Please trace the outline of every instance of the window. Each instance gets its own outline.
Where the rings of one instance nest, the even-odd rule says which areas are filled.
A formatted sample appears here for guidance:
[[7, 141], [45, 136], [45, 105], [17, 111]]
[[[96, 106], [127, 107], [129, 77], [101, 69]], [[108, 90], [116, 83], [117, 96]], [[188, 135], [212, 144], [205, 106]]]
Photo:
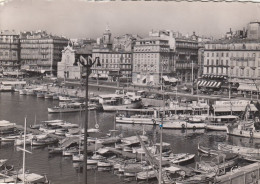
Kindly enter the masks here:
[[221, 53], [221, 56], [224, 57], [224, 53]]
[[5, 52], [5, 56], [8, 56], [8, 52]]
[[212, 53], [212, 57], [214, 57], [214, 53]]
[[218, 57], [218, 53], [216, 53], [216, 57]]
[[209, 59], [207, 59], [207, 65], [209, 65]]
[[244, 74], [244, 70], [242, 68], [240, 71], [240, 75], [243, 76]]
[[237, 67], [236, 72], [236, 76], [240, 75], [239, 74], [239, 69]]
[[226, 53], [226, 57], [228, 57], [228, 55], [230, 54]]
[[246, 75], [249, 76], [249, 69], [246, 70]]
[[217, 59], [216, 62], [216, 66], [220, 65], [219, 64]]
[[207, 53], [207, 57], [209, 57], [209, 53]]

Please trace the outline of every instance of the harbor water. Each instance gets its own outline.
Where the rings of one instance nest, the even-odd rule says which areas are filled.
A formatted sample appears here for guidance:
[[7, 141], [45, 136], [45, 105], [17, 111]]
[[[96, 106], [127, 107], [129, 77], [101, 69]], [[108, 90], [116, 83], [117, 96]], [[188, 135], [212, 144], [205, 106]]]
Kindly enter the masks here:
[[[47, 99], [38, 98], [34, 96], [19, 95], [18, 93], [0, 93], [0, 120], [7, 120], [23, 126], [25, 115], [27, 118], [27, 124], [30, 125], [35, 123], [35, 116], [37, 125], [42, 121], [46, 120], [61, 119], [69, 122], [76, 123], [82, 126], [85, 120], [84, 113], [66, 113], [48, 114], [47, 108], [58, 105], [58, 101], [55, 101]], [[199, 161], [201, 158], [197, 151], [197, 147], [198, 143], [212, 148], [216, 148], [217, 144], [221, 142], [237, 145], [253, 147], [257, 147], [260, 145], [260, 141], [237, 137], [227, 137], [225, 132], [217, 132], [213, 131], [207, 132], [204, 130], [174, 130], [168, 129], [163, 131], [163, 141], [171, 144], [171, 147], [174, 153], [178, 153], [187, 152], [196, 154], [195, 161]], [[43, 148], [35, 148], [27, 147], [27, 150], [32, 151], [32, 154], [26, 153], [26, 169], [30, 171], [41, 175], [46, 174], [51, 183], [57, 184], [60, 183], [65, 183], [72, 184], [83, 183], [83, 175], [82, 170], [78, 168], [78, 165], [72, 162], [71, 158], [66, 158], [59, 155], [49, 156], [47, 147]], [[93, 168], [88, 171], [88, 183], [95, 184], [100, 184], [133, 183], [137, 183], [134, 178], [127, 178], [113, 174], [113, 171], [99, 171]], [[102, 134], [97, 136], [105, 136], [114, 125], [114, 119], [115, 113], [99, 112], [91, 111], [89, 117], [89, 128], [94, 128], [95, 124], [98, 123]], [[152, 139], [156, 139], [159, 143], [159, 134], [158, 127], [137, 125], [127, 124], [129, 125], [117, 124], [116, 127], [123, 136], [135, 135], [136, 130], [140, 134], [144, 133]], [[0, 159], [8, 159], [8, 164], [13, 165], [17, 170], [22, 168], [22, 152], [17, 150], [12, 144], [6, 144], [0, 143]], [[194, 167], [195, 163], [188, 163], [188, 166]], [[148, 183], [157, 183], [156, 181]]]

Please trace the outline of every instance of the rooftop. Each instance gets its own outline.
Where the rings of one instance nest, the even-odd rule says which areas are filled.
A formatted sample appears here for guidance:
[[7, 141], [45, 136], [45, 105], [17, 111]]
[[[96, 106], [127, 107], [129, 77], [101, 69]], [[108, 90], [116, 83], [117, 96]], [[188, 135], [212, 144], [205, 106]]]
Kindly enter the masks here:
[[237, 38], [233, 38], [231, 39], [224, 39], [209, 41], [205, 43], [208, 44], [225, 44], [240, 43], [260, 43], [260, 39], [243, 39]]

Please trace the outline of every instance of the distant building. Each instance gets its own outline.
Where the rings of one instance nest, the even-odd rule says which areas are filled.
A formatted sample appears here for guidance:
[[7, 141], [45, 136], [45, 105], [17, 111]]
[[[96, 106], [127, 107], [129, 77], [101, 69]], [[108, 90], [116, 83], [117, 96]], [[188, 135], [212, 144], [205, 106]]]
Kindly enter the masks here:
[[[205, 87], [220, 88], [224, 82], [218, 79], [223, 79], [227, 80], [233, 84], [237, 84], [237, 88], [241, 84], [249, 85], [245, 89], [249, 90], [252, 89], [249, 84], [255, 85], [255, 83], [260, 83], [260, 40], [242, 39], [234, 39], [229, 39], [212, 41], [205, 44], [204, 59], [204, 65], [203, 76], [208, 82], [201, 83], [200, 81], [199, 85]], [[213, 82], [216, 81], [220, 82], [218, 86], [214, 85], [209, 81]]]
[[14, 32], [15, 31], [0, 31], [0, 71], [4, 72], [4, 74], [11, 74], [16, 75], [18, 70], [20, 69], [20, 45], [19, 34]]
[[173, 66], [174, 64], [174, 71], [173, 69], [171, 75], [173, 75], [177, 78], [182, 82], [192, 82], [192, 72], [193, 74], [193, 80], [197, 78], [198, 72], [198, 40], [197, 42], [198, 37], [197, 37], [194, 32], [191, 37], [188, 36], [184, 37], [181, 33], [172, 31], [170, 30], [162, 30], [158, 31], [153, 31], [149, 32], [149, 36], [152, 37], [158, 37], [160, 38], [168, 41], [169, 48], [173, 53], [174, 51], [174, 61]]
[[137, 35], [125, 34], [126, 35], [119, 36], [114, 38], [113, 43], [113, 50], [123, 50], [127, 52], [131, 52], [132, 51], [136, 41], [137, 40], [141, 39], [141, 37]]
[[[112, 40], [111, 39], [112, 35], [111, 32], [108, 27], [107, 27], [102, 37], [97, 39], [97, 44], [93, 47], [92, 54], [92, 58], [94, 59], [98, 57], [100, 58], [101, 67], [97, 67], [96, 63], [92, 68], [92, 73], [90, 77], [104, 79], [106, 79], [110, 81], [116, 81], [120, 78], [122, 80], [130, 82], [132, 78], [132, 54], [131, 50], [125, 49], [128, 44], [121, 44], [123, 43], [122, 39], [116, 38], [116, 44], [113, 48]], [[127, 36], [123, 38], [125, 38], [129, 41]]]
[[63, 37], [53, 36], [48, 34], [44, 31], [38, 31], [36, 32], [23, 32], [22, 31], [20, 40], [21, 44], [21, 69], [22, 69], [28, 72], [44, 73], [51, 74], [56, 74], [57, 70], [57, 64], [61, 59], [61, 52], [63, 49], [68, 43], [68, 39], [67, 39]]
[[81, 79], [83, 74], [85, 75], [85, 68], [81, 66], [79, 62], [76, 61], [82, 56], [85, 58], [86, 58], [92, 55], [92, 50], [91, 52], [92, 47], [88, 45], [89, 46], [83, 46], [79, 48], [74, 48], [70, 45], [68, 43], [68, 46], [63, 49], [65, 50], [62, 50], [62, 57], [61, 62], [58, 62], [58, 69], [57, 76], [58, 78], [73, 79]]
[[260, 22], [251, 22], [248, 24], [247, 31], [247, 38], [250, 39], [260, 39]]
[[136, 45], [134, 46], [133, 59], [133, 65], [132, 80], [133, 84], [138, 85], [146, 85], [155, 86], [160, 85], [163, 81], [168, 79], [169, 74], [174, 71], [174, 62], [173, 53], [170, 49], [169, 41], [159, 37], [150, 37], [142, 39], [136, 41]]

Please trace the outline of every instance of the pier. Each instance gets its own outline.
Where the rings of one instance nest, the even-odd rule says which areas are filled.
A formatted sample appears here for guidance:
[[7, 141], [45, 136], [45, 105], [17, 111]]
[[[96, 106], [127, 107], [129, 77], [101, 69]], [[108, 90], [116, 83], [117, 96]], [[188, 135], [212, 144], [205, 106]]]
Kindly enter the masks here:
[[258, 162], [240, 168], [227, 173], [226, 174], [222, 176], [218, 176], [216, 179], [216, 183], [221, 184], [255, 184], [259, 183], [260, 179], [260, 163]]

